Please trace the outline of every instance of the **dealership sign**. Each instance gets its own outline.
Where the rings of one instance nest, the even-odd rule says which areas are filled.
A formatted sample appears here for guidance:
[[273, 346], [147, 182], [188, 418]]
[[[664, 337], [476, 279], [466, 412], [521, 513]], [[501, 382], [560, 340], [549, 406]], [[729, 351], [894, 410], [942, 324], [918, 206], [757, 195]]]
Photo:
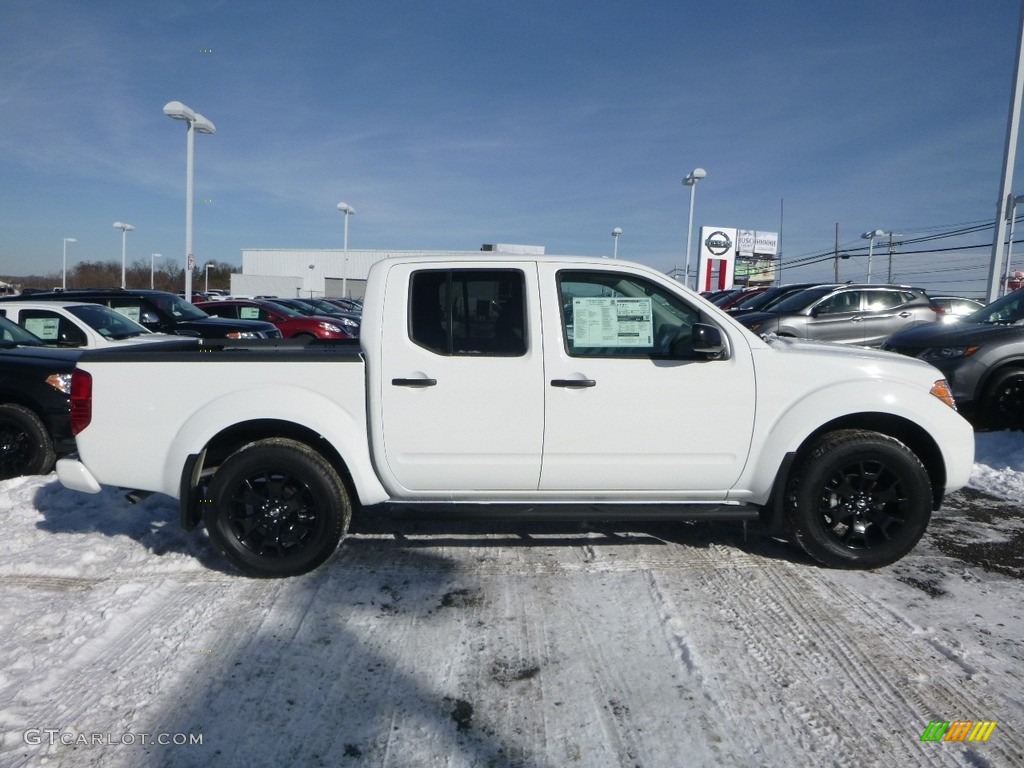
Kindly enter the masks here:
[[697, 272], [697, 289], [703, 291], [730, 288], [736, 283], [744, 284], [759, 283], [774, 279], [776, 266], [775, 261], [778, 251], [778, 233], [722, 227], [701, 227], [700, 234], [701, 248]]

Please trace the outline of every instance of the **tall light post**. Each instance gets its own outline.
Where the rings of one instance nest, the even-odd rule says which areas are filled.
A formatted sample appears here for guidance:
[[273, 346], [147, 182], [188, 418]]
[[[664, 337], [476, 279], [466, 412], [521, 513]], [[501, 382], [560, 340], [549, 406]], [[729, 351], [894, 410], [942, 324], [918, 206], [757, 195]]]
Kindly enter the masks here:
[[344, 214], [344, 222], [343, 257], [344, 261], [343, 266], [343, 297], [348, 298], [347, 286], [348, 266], [348, 219], [350, 215], [355, 214], [355, 208], [344, 202], [339, 202], [336, 208]]
[[617, 259], [617, 252], [618, 240], [622, 233], [622, 229], [620, 227], [616, 227], [612, 230], [613, 242], [613, 259]]
[[704, 169], [698, 167], [693, 170], [682, 180], [682, 184], [690, 188], [689, 214], [688, 221], [686, 249], [683, 284], [688, 285], [689, 279], [690, 261], [694, 205], [695, 195], [695, 188], [698, 181], [705, 178], [707, 173]]
[[875, 238], [885, 236], [887, 233], [879, 229], [876, 229], [862, 234], [862, 239], [869, 239], [869, 247], [867, 269], [867, 274], [866, 283], [872, 283], [872, 267], [873, 243]]
[[1002, 283], [999, 289], [999, 294], [1005, 294], [1008, 290], [1011, 267], [1014, 234], [1015, 230], [1016, 208], [1018, 204], [1024, 202], [1024, 195], [1019, 196], [1014, 196], [1008, 202], [1008, 214], [1009, 232], [1005, 268]]
[[77, 243], [77, 238], [63, 238], [63, 250], [62, 273], [62, 290], [66, 289], [67, 254], [67, 247], [68, 243]]
[[121, 287], [123, 290], [126, 286], [126, 235], [128, 231], [134, 231], [135, 227], [133, 225], [121, 222], [113, 222], [113, 227], [122, 231], [122, 259], [121, 282]]
[[208, 293], [209, 289], [208, 283], [209, 271], [213, 264], [207, 263], [204, 270], [205, 274], [204, 287], [204, 293]]
[[150, 288], [153, 289], [155, 286], [155, 259], [162, 256], [162, 254], [156, 253], [151, 253], [151, 284]]
[[195, 263], [193, 251], [193, 193], [194, 171], [194, 133], [215, 134], [215, 127], [212, 122], [179, 101], [171, 101], [163, 107], [164, 114], [174, 119], [187, 121], [186, 199], [186, 244], [185, 297], [190, 303], [192, 299], [192, 271]]

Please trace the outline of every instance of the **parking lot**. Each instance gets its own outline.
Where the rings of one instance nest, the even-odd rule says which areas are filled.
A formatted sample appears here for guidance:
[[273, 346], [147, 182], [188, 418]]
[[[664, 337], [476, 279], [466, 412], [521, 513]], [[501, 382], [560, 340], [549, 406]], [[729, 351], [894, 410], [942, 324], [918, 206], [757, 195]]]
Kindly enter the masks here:
[[[1024, 529], [1020, 500], [1024, 461], [1019, 432], [981, 435], [973, 486], [952, 496], [915, 552], [893, 566], [869, 573], [823, 570], [796, 549], [736, 524], [657, 524], [606, 528], [359, 520], [334, 561], [306, 577], [270, 582], [240, 578], [215, 553], [202, 532], [187, 534], [176, 527], [176, 504], [158, 496], [130, 508], [113, 489], [91, 498], [62, 489], [52, 477], [5, 480], [0, 497], [6, 532], [0, 552], [4, 647], [0, 651], [0, 761], [5, 765], [120, 766], [265, 765], [658, 766], [699, 765], [1010, 765], [1024, 750], [1020, 638], [1024, 625], [1019, 599]], [[928, 743], [919, 738], [932, 720], [992, 720], [998, 723], [985, 743]]]

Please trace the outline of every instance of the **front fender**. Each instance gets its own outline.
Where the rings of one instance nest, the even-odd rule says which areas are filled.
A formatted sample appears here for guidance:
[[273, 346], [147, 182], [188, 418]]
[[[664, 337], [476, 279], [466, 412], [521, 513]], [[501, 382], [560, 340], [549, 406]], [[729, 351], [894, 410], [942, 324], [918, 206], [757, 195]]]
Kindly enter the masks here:
[[788, 454], [797, 453], [810, 437], [831, 423], [841, 428], [845, 423], [886, 431], [886, 424], [897, 418], [915, 426], [933, 438], [941, 457], [947, 492], [966, 485], [973, 466], [974, 448], [973, 429], [958, 413], [916, 383], [878, 379], [871, 380], [856, 379], [826, 384], [810, 391], [802, 391], [799, 398], [785, 399], [775, 393], [778, 402], [761, 404], [763, 395], [759, 392], [758, 412], [755, 418], [755, 435], [765, 435], [765, 439], [753, 441], [751, 455], [738, 482], [729, 495], [729, 499], [760, 503], [767, 502], [780, 467]]

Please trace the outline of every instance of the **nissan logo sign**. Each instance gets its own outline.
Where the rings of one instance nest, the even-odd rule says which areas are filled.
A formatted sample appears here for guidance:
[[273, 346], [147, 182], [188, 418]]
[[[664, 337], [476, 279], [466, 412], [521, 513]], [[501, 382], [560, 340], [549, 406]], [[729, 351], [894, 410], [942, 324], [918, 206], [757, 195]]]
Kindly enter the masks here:
[[732, 249], [733, 244], [729, 236], [725, 233], [721, 231], [715, 231], [709, 235], [705, 241], [705, 246], [713, 255], [720, 256], [725, 254]]

